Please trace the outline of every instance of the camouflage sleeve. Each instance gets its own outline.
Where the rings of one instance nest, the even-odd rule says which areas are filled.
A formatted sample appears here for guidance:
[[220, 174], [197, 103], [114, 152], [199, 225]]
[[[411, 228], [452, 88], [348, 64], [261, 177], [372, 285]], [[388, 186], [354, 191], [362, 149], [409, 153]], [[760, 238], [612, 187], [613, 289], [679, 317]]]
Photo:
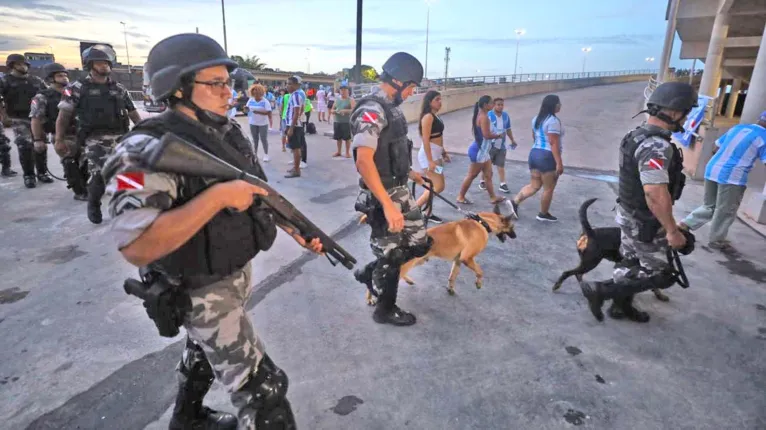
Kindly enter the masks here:
[[62, 98], [58, 105], [58, 109], [73, 112], [79, 103], [80, 99], [80, 93], [82, 85], [80, 81], [75, 81], [65, 88], [63, 92]]
[[352, 114], [350, 119], [353, 138], [352, 148], [356, 149], [361, 146], [376, 149], [381, 131], [387, 126], [387, 120], [382, 106], [378, 102], [371, 101], [357, 107]]
[[47, 86], [43, 79], [39, 78], [40, 77], [35, 76], [37, 85], [39, 90], [41, 91], [47, 89]]
[[669, 176], [668, 169], [673, 153], [671, 146], [673, 144], [661, 138], [652, 137], [645, 140], [638, 146], [634, 155], [638, 166], [641, 181], [643, 185], [658, 184], [665, 184], [669, 183]]
[[[46, 118], [47, 104], [48, 100], [43, 94], [39, 93], [32, 99], [30, 106], [30, 118], [38, 118], [42, 120], [51, 120]], [[55, 123], [55, 117], [53, 120]]]
[[135, 105], [132, 100], [130, 96], [130, 94], [126, 87], [125, 87], [121, 84], [118, 83], [118, 86], [123, 93], [124, 103], [126, 110], [129, 112], [135, 111], [136, 109]]
[[[125, 172], [119, 170], [109, 182], [107, 188], [114, 193], [109, 202], [109, 213], [112, 218], [111, 227], [111, 232], [118, 248], [122, 249], [137, 239], [159, 216], [162, 212], [170, 209], [177, 197], [179, 180], [179, 176], [162, 173]], [[127, 159], [126, 152], [139, 150], [156, 138], [145, 135], [137, 134], [128, 137], [119, 144], [107, 162], [120, 165], [120, 160]]]

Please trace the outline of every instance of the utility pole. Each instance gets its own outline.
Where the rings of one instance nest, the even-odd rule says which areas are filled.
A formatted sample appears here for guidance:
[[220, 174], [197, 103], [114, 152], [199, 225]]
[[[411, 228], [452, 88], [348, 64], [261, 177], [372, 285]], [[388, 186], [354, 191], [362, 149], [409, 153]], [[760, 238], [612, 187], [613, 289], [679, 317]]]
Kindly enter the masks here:
[[430, 3], [427, 2], [427, 18], [426, 41], [426, 46], [425, 63], [425, 67], [424, 76], [427, 80], [428, 66], [428, 58], [429, 38], [430, 16]]
[[132, 76], [130, 64], [129, 52], [127, 39], [126, 28], [126, 23], [124, 22], [120, 22], [123, 26], [126, 51], [126, 56], [127, 60], [129, 83], [131, 89], [132, 91]]
[[356, 60], [354, 76], [354, 80], [356, 84], [361, 84], [361, 60], [362, 38], [362, 22], [363, 0], [357, 0], [357, 11], [356, 34]]
[[447, 88], [448, 76], [448, 69], [449, 65], [451, 48], [449, 47], [445, 47], [445, 61], [444, 82], [444, 90], [445, 92]]
[[222, 11], [223, 23], [224, 46], [225, 51], [228, 57], [227, 37], [226, 31], [225, 10], [224, 0], [221, 0]]

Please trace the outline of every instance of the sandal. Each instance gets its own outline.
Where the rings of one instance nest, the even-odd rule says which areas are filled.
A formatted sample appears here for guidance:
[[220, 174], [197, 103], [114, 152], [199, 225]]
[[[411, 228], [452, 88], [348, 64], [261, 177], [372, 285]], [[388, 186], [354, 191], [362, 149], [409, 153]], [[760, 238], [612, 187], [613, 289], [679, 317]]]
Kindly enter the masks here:
[[337, 152], [331, 156], [334, 158], [336, 158], [341, 157], [341, 153]]
[[458, 204], [465, 205], [473, 205], [473, 202], [467, 198], [463, 198], [465, 199], [462, 201], [458, 199], [456, 199], [456, 201]]
[[300, 177], [301, 175], [301, 173], [295, 170], [290, 170], [285, 176], [285, 178], [293, 178]]
[[504, 197], [496, 197], [496, 199], [489, 201], [493, 204], [497, 204], [501, 203], [507, 199]]

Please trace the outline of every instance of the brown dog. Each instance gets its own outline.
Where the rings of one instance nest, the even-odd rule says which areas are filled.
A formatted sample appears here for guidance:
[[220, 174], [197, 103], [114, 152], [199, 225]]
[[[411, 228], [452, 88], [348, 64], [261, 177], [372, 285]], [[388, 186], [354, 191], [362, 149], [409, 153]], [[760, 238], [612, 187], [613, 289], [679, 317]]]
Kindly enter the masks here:
[[[483, 277], [483, 272], [475, 259], [486, 247], [491, 233], [504, 243], [506, 235], [512, 239], [516, 238], [514, 227], [510, 216], [503, 216], [500, 212], [499, 208], [496, 204], [493, 212], [481, 212], [477, 214], [483, 223], [471, 218], [467, 218], [439, 225], [428, 229], [427, 233], [433, 240], [431, 248], [425, 256], [413, 259], [405, 263], [400, 270], [400, 278], [412, 286], [415, 282], [406, 275], [414, 267], [424, 263], [433, 257], [444, 259], [453, 262], [448, 281], [448, 294], [455, 295], [454, 285], [462, 263], [475, 273], [476, 277], [475, 285], [478, 290], [482, 287]], [[375, 304], [375, 299], [368, 290], [366, 300], [368, 304]], [[363, 218], [360, 222], [365, 222]]]

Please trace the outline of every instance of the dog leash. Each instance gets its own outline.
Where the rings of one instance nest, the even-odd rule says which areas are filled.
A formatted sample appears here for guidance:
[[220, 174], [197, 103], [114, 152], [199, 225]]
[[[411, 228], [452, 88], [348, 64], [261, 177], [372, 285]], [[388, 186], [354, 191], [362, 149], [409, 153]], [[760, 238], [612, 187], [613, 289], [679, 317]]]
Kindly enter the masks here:
[[669, 248], [666, 252], [666, 256], [670, 267], [675, 273], [676, 278], [676, 282], [683, 288], [689, 288], [690, 284], [682, 263], [680, 257], [679, 253], [677, 250]]
[[[436, 192], [424, 184], [421, 186], [430, 192], [429, 200], [432, 200], [433, 195], [437, 197], [462, 214], [468, 218], [473, 220], [479, 223], [486, 229], [488, 233], [491, 233], [491, 227], [477, 214], [473, 212], [464, 210], [459, 207], [440, 194]], [[433, 182], [429, 179], [424, 177], [424, 182], [426, 182], [432, 186]]]

